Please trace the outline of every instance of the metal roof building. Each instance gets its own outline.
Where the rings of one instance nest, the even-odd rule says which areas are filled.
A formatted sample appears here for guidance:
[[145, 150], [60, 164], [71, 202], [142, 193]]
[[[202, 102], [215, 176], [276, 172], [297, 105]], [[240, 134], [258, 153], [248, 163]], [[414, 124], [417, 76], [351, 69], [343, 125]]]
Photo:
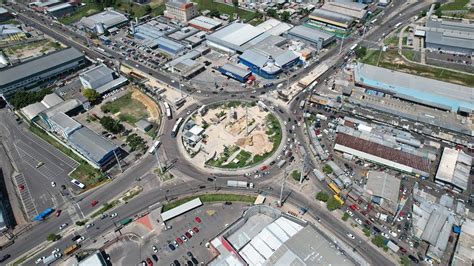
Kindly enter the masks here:
[[439, 183], [446, 184], [454, 186], [456, 190], [461, 192], [467, 189], [470, 175], [471, 168], [473, 164], [473, 158], [467, 154], [461, 151], [454, 149], [445, 147], [439, 164], [437, 172], [435, 176], [435, 181]]
[[256, 26], [257, 28], [261, 28], [262, 29], [267, 33], [271, 35], [278, 36], [279, 36], [286, 32], [292, 28], [294, 26], [288, 23], [285, 23], [273, 18], [271, 18]]
[[199, 17], [194, 18], [188, 22], [189, 25], [199, 30], [210, 32], [216, 29], [222, 25], [222, 22], [218, 20], [211, 18], [203, 16], [199, 16]]
[[391, 213], [395, 213], [397, 211], [399, 195], [399, 192], [401, 180], [395, 177], [384, 172], [369, 171], [367, 175], [367, 183], [365, 188], [368, 193], [373, 196], [383, 198], [380, 202], [380, 206]]
[[93, 89], [102, 95], [125, 84], [128, 80], [124, 77], [120, 75], [117, 77], [114, 76], [114, 71], [109, 68], [103, 64], [101, 64], [85, 71], [79, 75], [80, 80], [83, 87]]
[[327, 2], [320, 8], [322, 9], [348, 16], [355, 18], [358, 20], [363, 20], [367, 15], [367, 5], [361, 3], [355, 2]]
[[208, 45], [217, 49], [222, 50], [229, 53], [242, 52], [247, 49], [253, 46], [257, 42], [261, 41], [261, 35], [265, 33], [263, 29], [255, 27], [249, 24], [240, 23], [236, 22], [228, 25], [211, 34], [206, 36], [207, 41]]
[[316, 22], [331, 26], [334, 26], [338, 28], [347, 29], [351, 27], [354, 24], [355, 20], [353, 17], [333, 12], [323, 9], [315, 9], [309, 16], [310, 19]]
[[432, 50], [436, 51], [440, 50], [448, 52], [465, 54], [470, 55], [474, 53], [474, 24], [463, 23], [461, 22], [449, 21], [438, 19], [429, 19], [426, 24], [426, 27], [420, 27], [419, 29], [425, 31], [425, 38], [426, 48]]
[[11, 94], [20, 89], [26, 89], [36, 85], [41, 82], [52, 78], [74, 69], [81, 68], [86, 62], [83, 54], [74, 48], [68, 48], [45, 55], [26, 62], [19, 65], [3, 69], [0, 73], [0, 94]]
[[458, 239], [456, 248], [455, 249], [452, 260], [452, 266], [468, 266], [473, 265], [474, 261], [474, 249], [473, 245], [474, 241], [474, 220], [467, 219], [461, 226], [461, 232]]
[[109, 9], [102, 12], [88, 17], [84, 17], [80, 20], [80, 24], [85, 28], [90, 31], [95, 32], [98, 34], [103, 34], [97, 30], [97, 27], [103, 27], [103, 29], [108, 29], [113, 27], [117, 27], [125, 24], [128, 22], [128, 18], [123, 14], [111, 9]]
[[72, 133], [68, 138], [68, 142], [72, 147], [86, 158], [93, 163], [98, 167], [102, 167], [110, 161], [114, 159], [114, 152], [119, 148], [88, 128], [83, 126]]
[[194, 199], [189, 201], [176, 207], [162, 213], [161, 212], [162, 221], [165, 222], [182, 214], [189, 211], [202, 205], [200, 198], [196, 198]]
[[235, 79], [241, 82], [246, 82], [251, 75], [252, 72], [245, 67], [246, 66], [241, 66], [235, 65], [231, 63], [226, 63], [225, 65], [221, 66], [218, 70], [223, 74], [230, 77]]
[[444, 110], [456, 112], [461, 108], [474, 112], [474, 88], [445, 82], [391, 70], [366, 64], [358, 63], [354, 70], [354, 78], [357, 85], [390, 94], [394, 97], [424, 105]]
[[325, 47], [336, 40], [336, 35], [328, 33], [302, 25], [294, 27], [287, 32], [286, 37], [303, 41], [304, 42], [315, 47], [319, 50]]

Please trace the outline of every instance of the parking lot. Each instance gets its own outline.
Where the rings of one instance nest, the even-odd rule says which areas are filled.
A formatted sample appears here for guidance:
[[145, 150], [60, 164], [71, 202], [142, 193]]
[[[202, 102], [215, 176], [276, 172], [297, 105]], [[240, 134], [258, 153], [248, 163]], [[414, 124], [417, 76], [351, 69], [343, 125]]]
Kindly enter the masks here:
[[[137, 237], [128, 237], [116, 244], [107, 251], [111, 258], [113, 264], [122, 265], [136, 265], [147, 258], [153, 260], [153, 255], [157, 256], [160, 265], [169, 265], [176, 260], [182, 265], [186, 265], [187, 261], [192, 261], [191, 254], [195, 259], [196, 263], [207, 262], [212, 259], [212, 255], [204, 245], [211, 240], [229, 225], [238, 219], [242, 214], [245, 209], [245, 204], [235, 203], [231, 205], [225, 205], [221, 202], [216, 204], [204, 205], [198, 208], [180, 216], [166, 223], [171, 228], [162, 232], [160, 228], [155, 228], [146, 233], [142, 230], [136, 230]], [[153, 245], [156, 249], [156, 252], [153, 251]], [[170, 244], [174, 247], [171, 251]], [[189, 231], [193, 231], [192, 235]], [[177, 238], [179, 238], [179, 244]]]

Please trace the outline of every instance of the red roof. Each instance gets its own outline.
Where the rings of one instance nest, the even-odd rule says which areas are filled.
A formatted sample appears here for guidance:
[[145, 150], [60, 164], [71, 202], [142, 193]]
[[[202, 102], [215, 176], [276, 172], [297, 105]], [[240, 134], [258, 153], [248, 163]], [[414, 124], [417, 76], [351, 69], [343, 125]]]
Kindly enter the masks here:
[[344, 146], [379, 157], [388, 160], [423, 171], [429, 173], [430, 171], [431, 162], [427, 159], [422, 157], [398, 150], [376, 143], [371, 142], [366, 140], [342, 133], [338, 133], [336, 139], [336, 143], [340, 145]]

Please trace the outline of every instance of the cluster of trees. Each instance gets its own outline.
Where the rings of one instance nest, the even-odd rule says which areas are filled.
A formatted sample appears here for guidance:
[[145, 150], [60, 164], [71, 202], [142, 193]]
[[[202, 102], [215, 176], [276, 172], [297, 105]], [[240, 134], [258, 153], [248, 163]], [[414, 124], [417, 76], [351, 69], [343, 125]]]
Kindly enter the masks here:
[[323, 202], [327, 202], [329, 198], [329, 195], [326, 193], [321, 191], [316, 194], [316, 199]]
[[295, 170], [291, 173], [292, 178], [296, 181], [300, 181], [301, 173], [299, 171]]
[[84, 89], [82, 92], [83, 96], [87, 98], [90, 102], [94, 104], [98, 102], [101, 98], [101, 95], [96, 90], [87, 88], [89, 89]]
[[330, 166], [326, 164], [327, 165], [324, 165], [323, 169], [322, 169], [325, 174], [330, 174], [334, 171], [333, 170]]
[[129, 146], [130, 146], [132, 152], [133, 151], [141, 149], [145, 149], [145, 142], [143, 138], [142, 138], [135, 133], [128, 136], [127, 135], [126, 141]]
[[279, 18], [281, 21], [286, 22], [290, 22], [290, 13], [287, 11], [282, 12], [280, 15], [278, 15], [277, 10], [272, 8], [271, 8], [267, 10], [267, 15], [274, 18]]
[[119, 120], [116, 120], [109, 116], [102, 116], [104, 117], [100, 118], [100, 124], [108, 131], [114, 134], [120, 133], [123, 129], [123, 125], [121, 124]]
[[22, 91], [16, 92], [10, 100], [10, 103], [15, 107], [13, 108], [19, 109], [31, 104], [38, 102], [39, 102], [48, 94], [52, 93], [51, 89], [48, 88], [37, 91]]
[[331, 197], [327, 200], [326, 204], [327, 208], [329, 211], [333, 211], [340, 208], [342, 206], [340, 202], [333, 197]]
[[346, 212], [345, 211], [342, 217], [342, 220], [345, 221], [347, 221], [349, 218], [350, 217], [348, 213]]
[[366, 56], [367, 52], [367, 48], [364, 46], [360, 46], [356, 48], [355, 51], [354, 51], [357, 57], [358, 58], [362, 58]]
[[62, 236], [52, 233], [47, 236], [47, 240], [53, 242], [59, 240], [61, 237]]

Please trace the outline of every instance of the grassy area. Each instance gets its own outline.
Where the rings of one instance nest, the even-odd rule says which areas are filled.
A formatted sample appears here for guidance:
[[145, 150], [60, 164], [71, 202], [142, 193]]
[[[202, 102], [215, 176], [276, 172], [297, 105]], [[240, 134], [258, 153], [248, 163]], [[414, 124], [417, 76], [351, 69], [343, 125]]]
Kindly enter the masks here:
[[231, 162], [230, 163], [225, 165], [221, 165], [220, 167], [225, 168], [231, 168], [231, 169], [244, 167], [248, 165], [247, 161], [251, 158], [252, 154], [251, 153], [244, 150], [240, 150], [239, 154], [234, 158], [238, 160], [238, 162], [237, 163]]
[[407, 62], [399, 56], [396, 50], [390, 49], [385, 52], [381, 52], [381, 50], [369, 50], [366, 55], [361, 61], [365, 63], [398, 71], [421, 76], [428, 78], [435, 79], [451, 83], [454, 83], [470, 87], [474, 87], [474, 75], [467, 75], [467, 74], [449, 70], [439, 69], [432, 67]]
[[294, 170], [291, 174], [291, 176], [294, 180], [299, 182], [301, 177], [301, 172], [300, 172], [296, 170]]
[[116, 206], [119, 202], [118, 200], [111, 201], [113, 202], [103, 204], [103, 207], [98, 210], [99, 211], [94, 212], [91, 216], [91, 218], [93, 218], [104, 213], [109, 210]]
[[204, 195], [200, 195], [185, 197], [169, 203], [163, 206], [162, 211], [163, 212], [171, 209], [196, 198], [200, 198], [200, 199], [203, 203], [216, 202], [224, 202], [228, 201], [233, 202], [244, 202], [249, 203], [251, 204], [255, 202], [256, 197], [254, 196], [243, 195], [229, 194], [202, 194]]
[[406, 49], [402, 50], [402, 53], [408, 60], [415, 61], [415, 52], [413, 50], [409, 50]]
[[390, 45], [397, 46], [398, 42], [398, 37], [396, 36], [391, 36], [389, 37], [384, 39], [384, 44], [386, 45]]
[[94, 168], [72, 151], [47, 134], [46, 132], [34, 125], [30, 125], [30, 130], [35, 134], [59, 150], [79, 163], [79, 165], [69, 176], [78, 180], [87, 185], [92, 185], [97, 183], [103, 181], [103, 175], [99, 170]]
[[11, 20], [7, 20], [5, 21], [0, 23], [1, 25], [8, 24], [19, 25], [20, 23], [18, 20], [14, 19], [9, 19]]
[[218, 159], [216, 160], [211, 160], [209, 161], [209, 165], [216, 167], [224, 167], [222, 164], [226, 162], [230, 156], [239, 150], [239, 147], [237, 146], [232, 146], [228, 147], [225, 147], [223, 152], [222, 153], [218, 155]]
[[[220, 14], [227, 14], [232, 18], [234, 13], [237, 13], [235, 8], [234, 6], [221, 3], [212, 1], [213, 0], [194, 0], [192, 1], [198, 4], [199, 11], [200, 10], [215, 10], [219, 11]], [[253, 12], [245, 10], [239, 8], [238, 14], [240, 15], [241, 19], [245, 20], [243, 21], [248, 21], [252, 20], [255, 16], [255, 12]]]
[[89, 16], [97, 13], [103, 10], [103, 5], [96, 3], [93, 1], [83, 1], [82, 3], [86, 4], [85, 5], [78, 8], [75, 12], [70, 15], [60, 18], [59, 21], [64, 24], [68, 25], [74, 23], [78, 21], [83, 17]]
[[454, 0], [454, 1], [447, 3], [441, 6], [440, 9], [442, 11], [462, 10], [468, 10], [467, 5], [469, 2], [469, 0]]
[[106, 113], [111, 113], [113, 114], [120, 113], [118, 117], [121, 121], [125, 121], [130, 124], [133, 125], [140, 120], [148, 117], [148, 113], [144, 104], [139, 101], [132, 98], [132, 93], [128, 93], [114, 101], [108, 102], [101, 106], [101, 110]]

